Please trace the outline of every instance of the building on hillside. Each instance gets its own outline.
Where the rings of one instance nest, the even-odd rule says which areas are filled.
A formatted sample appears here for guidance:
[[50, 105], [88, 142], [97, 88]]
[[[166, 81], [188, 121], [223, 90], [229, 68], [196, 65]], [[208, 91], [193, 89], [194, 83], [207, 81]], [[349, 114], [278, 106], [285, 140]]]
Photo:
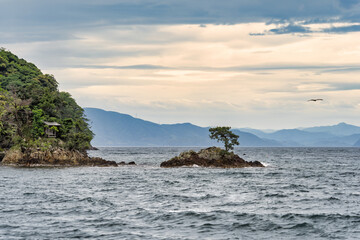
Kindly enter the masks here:
[[62, 126], [59, 123], [55, 122], [50, 122], [44, 121], [45, 127], [45, 133], [48, 138], [56, 138], [56, 135], [57, 131], [53, 128], [51, 127], [57, 127]]

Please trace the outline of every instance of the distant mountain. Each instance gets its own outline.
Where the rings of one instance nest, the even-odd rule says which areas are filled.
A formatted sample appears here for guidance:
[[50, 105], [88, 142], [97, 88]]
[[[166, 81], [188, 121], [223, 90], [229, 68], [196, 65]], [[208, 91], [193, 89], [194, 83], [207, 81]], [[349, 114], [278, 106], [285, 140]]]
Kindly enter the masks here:
[[359, 140], [355, 142], [354, 147], [360, 147], [360, 137]]
[[[190, 124], [191, 123], [173, 124], [158, 124], [133, 117], [129, 115], [95, 108], [85, 108], [85, 113], [90, 122], [91, 128], [95, 135], [91, 145], [98, 146], [207, 146], [220, 145], [215, 141], [210, 139], [208, 129]], [[262, 139], [250, 133], [234, 130], [234, 131], [239, 137], [240, 146], [281, 146], [281, 144], [274, 140]]]
[[[93, 108], [85, 108], [85, 114], [89, 118], [92, 131], [96, 134], [92, 142], [93, 146], [207, 146], [220, 145], [216, 141], [209, 139], [209, 135], [208, 128], [200, 127], [189, 123], [173, 124], [158, 124], [133, 117], [129, 115]], [[240, 136], [239, 141], [241, 146], [248, 146], [271, 147], [281, 146], [298, 147], [349, 147], [356, 146], [360, 147], [360, 127], [343, 123], [332, 126], [326, 126], [298, 129], [286, 129], [270, 132], [247, 128], [234, 129], [233, 132]]]
[[351, 135], [342, 137], [339, 138], [341, 142], [347, 143], [348, 145], [355, 146], [355, 145], [358, 140], [360, 141], [360, 134], [355, 134]]
[[[275, 140], [271, 139], [267, 139], [261, 138], [251, 133], [249, 133], [237, 130], [233, 130], [233, 132], [239, 136], [240, 146], [250, 146], [273, 147], [277, 147], [282, 146], [282, 144]], [[207, 133], [208, 132], [208, 128], [206, 128]]]
[[303, 131], [310, 132], [322, 132], [332, 134], [336, 136], [346, 136], [356, 134], [360, 134], [360, 127], [344, 123], [339, 123], [339, 124], [331, 126], [325, 126], [306, 128], [302, 129]]
[[288, 146], [321, 146], [323, 145], [318, 142], [325, 142], [330, 139], [332, 139], [336, 136], [328, 133], [324, 133], [320, 132], [320, 133], [315, 132], [313, 133], [300, 130], [296, 129], [287, 129], [285, 130], [280, 130], [273, 133], [268, 134], [268, 138], [276, 140], [281, 142], [283, 145]]
[[[289, 129], [279, 130], [272, 133], [268, 133], [258, 130], [250, 129], [251, 132], [259, 137], [267, 139], [271, 139], [281, 143], [284, 146], [299, 147], [303, 146], [310, 147], [352, 147], [360, 138], [360, 127], [355, 126], [344, 123], [342, 123], [332, 126], [324, 126], [308, 128], [296, 129]], [[241, 130], [246, 131], [246, 127]]]
[[268, 137], [268, 133], [275, 132], [275, 131], [258, 130], [257, 129], [247, 128], [237, 128], [237, 130], [245, 132], [251, 133], [261, 138], [266, 138]]

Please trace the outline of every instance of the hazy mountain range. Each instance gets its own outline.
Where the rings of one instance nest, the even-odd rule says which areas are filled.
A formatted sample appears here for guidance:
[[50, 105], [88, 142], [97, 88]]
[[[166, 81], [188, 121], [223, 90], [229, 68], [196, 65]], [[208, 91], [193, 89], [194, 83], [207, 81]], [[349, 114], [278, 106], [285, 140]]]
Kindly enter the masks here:
[[[220, 145], [215, 141], [208, 138], [209, 133], [207, 128], [197, 126], [190, 123], [172, 124], [158, 124], [133, 117], [129, 115], [95, 108], [85, 108], [85, 114], [90, 121], [91, 127], [95, 135], [92, 142], [93, 146], [207, 146]], [[241, 146], [250, 146], [273, 147], [286, 146], [333, 147], [347, 147], [360, 146], [360, 127], [343, 123], [337, 125], [316, 127], [297, 129], [287, 129], [270, 132], [247, 128], [234, 129], [233, 132], [240, 136], [239, 141]]]

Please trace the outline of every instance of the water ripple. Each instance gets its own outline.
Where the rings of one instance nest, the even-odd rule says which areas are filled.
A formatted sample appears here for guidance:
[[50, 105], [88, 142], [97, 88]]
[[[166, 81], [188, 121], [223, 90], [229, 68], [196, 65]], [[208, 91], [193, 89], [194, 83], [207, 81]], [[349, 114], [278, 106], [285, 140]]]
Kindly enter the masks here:
[[107, 239], [351, 239], [357, 239], [360, 235], [360, 175], [359, 148], [242, 148], [235, 150], [239, 153], [246, 152], [247, 160], [265, 160], [269, 167], [258, 169], [254, 168], [236, 169], [197, 168], [165, 169], [159, 168], [160, 163], [180, 153], [185, 148], [102, 148], [89, 154], [121, 162], [134, 161], [139, 165], [135, 167], [123, 166], [116, 168], [20, 168], [0, 167], [0, 239], [69, 239], [76, 238]]

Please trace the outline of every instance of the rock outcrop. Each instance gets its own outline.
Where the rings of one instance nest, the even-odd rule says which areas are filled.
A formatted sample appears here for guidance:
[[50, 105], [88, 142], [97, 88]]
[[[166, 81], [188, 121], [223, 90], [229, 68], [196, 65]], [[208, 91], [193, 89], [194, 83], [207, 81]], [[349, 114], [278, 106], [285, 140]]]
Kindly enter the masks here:
[[225, 151], [220, 148], [215, 147], [211, 147], [206, 149], [202, 149], [201, 151], [197, 152], [190, 150], [191, 151], [181, 153], [180, 155], [169, 160], [164, 162], [162, 162], [160, 166], [166, 168], [188, 166], [192, 166], [196, 165], [202, 167], [232, 168], [255, 167], [265, 167], [262, 163], [258, 161], [252, 162], [248, 162], [241, 158], [237, 155], [232, 152], [230, 153]]
[[0, 163], [2, 161], [5, 156], [5, 153], [4, 152], [0, 152]]
[[132, 161], [128, 163], [127, 163], [123, 161], [118, 164], [123, 166], [124, 165], [135, 165], [137, 164], [133, 161]]
[[89, 157], [86, 152], [82, 152], [74, 150], [72, 151], [59, 148], [43, 151], [38, 149], [28, 149], [22, 150], [12, 149], [7, 151], [1, 163], [2, 165], [25, 166], [84, 166], [118, 166], [115, 161], [108, 161], [101, 158], [94, 157]]

